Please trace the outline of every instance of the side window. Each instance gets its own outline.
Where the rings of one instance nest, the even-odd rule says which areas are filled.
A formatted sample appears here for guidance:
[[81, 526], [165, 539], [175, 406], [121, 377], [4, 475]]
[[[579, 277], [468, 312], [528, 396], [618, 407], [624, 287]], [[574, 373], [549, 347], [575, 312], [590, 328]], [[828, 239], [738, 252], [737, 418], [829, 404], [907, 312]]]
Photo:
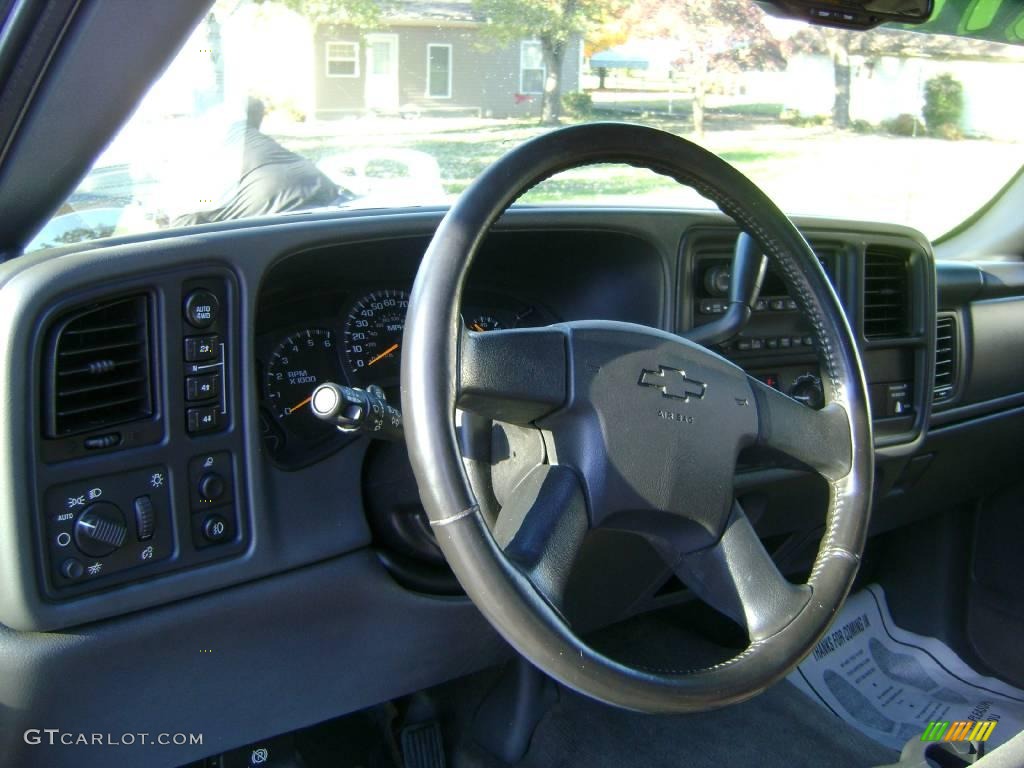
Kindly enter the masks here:
[[326, 76], [331, 77], [359, 77], [359, 43], [349, 42], [331, 41], [326, 43], [325, 47], [326, 67]]
[[430, 98], [452, 98], [452, 46], [448, 44], [427, 44], [427, 87], [426, 96]]
[[522, 41], [520, 49], [520, 92], [524, 94], [538, 94], [543, 93], [546, 74], [541, 45], [539, 41]]

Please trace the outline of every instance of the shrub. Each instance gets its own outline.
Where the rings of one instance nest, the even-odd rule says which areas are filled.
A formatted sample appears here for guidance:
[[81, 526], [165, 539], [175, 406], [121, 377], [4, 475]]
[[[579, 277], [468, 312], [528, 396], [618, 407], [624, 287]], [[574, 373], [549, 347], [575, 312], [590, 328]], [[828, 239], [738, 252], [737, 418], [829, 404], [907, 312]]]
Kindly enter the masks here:
[[944, 124], [939, 126], [933, 131], [933, 135], [938, 138], [953, 141], [963, 139], [963, 134], [958, 126], [951, 124]]
[[804, 115], [796, 111], [784, 111], [780, 113], [779, 120], [785, 124], [795, 127], [816, 127], [828, 125], [831, 121], [831, 117], [827, 115]]
[[888, 133], [899, 136], [913, 136], [924, 135], [925, 131], [924, 125], [914, 116], [908, 113], [904, 113], [883, 122], [881, 127]]
[[579, 117], [586, 117], [592, 114], [593, 110], [593, 103], [591, 95], [583, 92], [572, 92], [563, 95], [562, 100], [563, 105], [566, 111], [571, 115]]
[[301, 123], [306, 121], [307, 117], [306, 113], [290, 98], [277, 99], [266, 97], [260, 99], [263, 101], [266, 115], [274, 115], [282, 117], [285, 121]]
[[963, 85], [948, 73], [936, 76], [926, 81], [924, 88], [925, 104], [923, 110], [924, 119], [929, 131], [936, 135], [941, 135], [941, 131], [949, 132], [948, 126], [959, 129], [963, 111]]
[[877, 128], [868, 121], [861, 119], [856, 119], [851, 122], [850, 129], [856, 133], [863, 134], [870, 134], [875, 132]]

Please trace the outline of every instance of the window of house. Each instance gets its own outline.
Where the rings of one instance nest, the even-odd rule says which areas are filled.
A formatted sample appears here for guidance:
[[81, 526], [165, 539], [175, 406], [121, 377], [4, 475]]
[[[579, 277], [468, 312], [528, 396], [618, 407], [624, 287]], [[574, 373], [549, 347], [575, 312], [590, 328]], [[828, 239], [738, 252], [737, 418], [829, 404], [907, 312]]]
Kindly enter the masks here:
[[427, 44], [427, 87], [426, 96], [430, 98], [451, 98], [452, 92], [452, 46], [448, 44]]
[[359, 77], [359, 44], [354, 42], [327, 42], [325, 47], [326, 61], [326, 76], [331, 77]]
[[546, 73], [541, 45], [539, 41], [522, 41], [520, 53], [520, 92], [524, 94], [538, 94], [543, 93]]

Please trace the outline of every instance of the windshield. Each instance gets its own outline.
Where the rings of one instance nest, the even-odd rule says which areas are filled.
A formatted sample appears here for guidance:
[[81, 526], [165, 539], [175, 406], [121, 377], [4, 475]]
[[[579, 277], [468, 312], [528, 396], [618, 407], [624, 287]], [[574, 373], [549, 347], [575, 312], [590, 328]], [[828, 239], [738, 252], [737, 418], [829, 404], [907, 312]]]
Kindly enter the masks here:
[[[559, 125], [600, 120], [640, 122], [682, 135], [717, 153], [753, 179], [787, 212], [907, 224], [934, 238], [947, 232], [984, 205], [1024, 163], [1024, 102], [1018, 95], [1024, 76], [1024, 47], [932, 34], [883, 29], [861, 34], [770, 18], [747, 0], [631, 0], [458, 0], [375, 3], [371, 0], [218, 1], [78, 188], [28, 247], [32, 250], [116, 235], [312, 209], [448, 205], [488, 164], [522, 141]], [[694, 191], [646, 171], [601, 165], [565, 173], [531, 190], [522, 203], [712, 207]]]

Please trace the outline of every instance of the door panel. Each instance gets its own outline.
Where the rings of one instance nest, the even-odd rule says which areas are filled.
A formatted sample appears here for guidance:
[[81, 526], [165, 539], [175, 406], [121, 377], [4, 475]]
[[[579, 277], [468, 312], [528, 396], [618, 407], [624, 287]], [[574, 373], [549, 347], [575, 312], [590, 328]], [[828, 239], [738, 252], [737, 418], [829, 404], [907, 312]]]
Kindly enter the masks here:
[[373, 34], [366, 36], [366, 56], [365, 101], [367, 108], [385, 111], [397, 111], [399, 105], [398, 90], [398, 39], [396, 35], [388, 34]]

